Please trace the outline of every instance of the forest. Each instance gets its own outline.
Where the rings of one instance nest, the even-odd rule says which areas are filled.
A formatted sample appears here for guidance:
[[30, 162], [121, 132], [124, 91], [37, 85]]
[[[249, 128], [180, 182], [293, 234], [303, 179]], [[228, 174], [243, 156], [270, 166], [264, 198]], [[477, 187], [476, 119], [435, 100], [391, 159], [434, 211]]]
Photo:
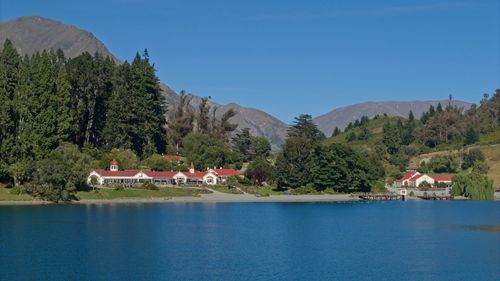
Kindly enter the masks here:
[[[91, 169], [106, 168], [111, 159], [118, 159], [121, 169], [186, 170], [185, 166], [162, 159], [161, 154], [181, 154], [199, 170], [217, 166], [243, 169], [246, 179], [238, 179], [238, 184], [269, 185], [281, 190], [290, 189], [305, 193], [326, 191], [347, 193], [382, 189], [386, 179], [395, 179], [408, 167], [411, 156], [449, 146], [467, 147], [477, 142], [480, 136], [498, 130], [500, 118], [500, 90], [491, 96], [485, 94], [480, 104], [465, 110], [448, 105], [431, 107], [418, 121], [411, 112], [408, 118], [391, 118], [386, 116], [364, 117], [351, 124], [343, 131], [337, 128], [329, 139], [315, 126], [310, 115], [300, 114], [289, 128], [286, 140], [280, 151], [272, 155], [269, 141], [263, 137], [253, 136], [248, 128], [239, 128], [230, 121], [237, 113], [231, 109], [219, 115], [207, 96], [194, 106], [190, 95], [181, 90], [178, 104], [167, 107], [154, 67], [146, 50], [129, 62], [118, 63], [107, 57], [85, 53], [75, 58], [66, 58], [62, 51], [45, 51], [22, 57], [7, 39], [0, 54], [0, 181], [19, 192], [54, 201], [72, 200], [75, 191], [89, 189], [84, 179]], [[481, 178], [488, 169], [483, 156], [471, 151], [458, 159], [435, 159], [417, 168], [437, 172], [443, 171], [460, 173], [465, 183], [468, 173]], [[376, 137], [369, 127], [383, 119], [382, 137]], [[468, 191], [463, 185], [459, 190]]]

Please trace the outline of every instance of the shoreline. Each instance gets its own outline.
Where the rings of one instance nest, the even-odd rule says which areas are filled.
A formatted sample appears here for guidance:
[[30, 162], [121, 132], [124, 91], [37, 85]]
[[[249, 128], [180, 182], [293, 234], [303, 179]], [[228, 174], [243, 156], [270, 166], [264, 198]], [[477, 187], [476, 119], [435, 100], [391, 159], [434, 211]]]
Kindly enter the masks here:
[[[194, 196], [155, 197], [142, 198], [138, 197], [134, 198], [96, 199], [84, 199], [76, 201], [56, 203], [37, 199], [22, 201], [0, 201], [0, 206], [19, 205], [41, 205], [64, 204], [78, 204], [82, 205], [89, 204], [112, 204], [155, 203], [298, 203], [302, 202], [306, 203], [323, 202], [354, 202], [367, 201], [361, 199], [354, 195], [348, 194], [333, 194], [311, 195], [274, 195], [258, 197], [252, 194], [230, 194], [215, 191], [214, 193], [206, 194], [202, 194], [198, 197]], [[423, 200], [418, 198], [407, 197], [407, 201], [419, 200]], [[500, 201], [500, 196], [496, 196], [492, 201]], [[464, 200], [465, 198], [458, 197], [456, 200]]]
[[[281, 202], [285, 203], [302, 202], [353, 202], [362, 201], [360, 198], [346, 194], [307, 195], [275, 195], [259, 197], [252, 194], [229, 194], [218, 192], [208, 194], [202, 194], [198, 197], [192, 196], [164, 197], [134, 198], [99, 199], [85, 199], [77, 201], [65, 202], [59, 204], [110, 204], [133, 203], [253, 203], [266, 202], [270, 203], [274, 202], [278, 203]], [[40, 200], [31, 200], [27, 201], [0, 201], [0, 206], [5, 205], [37, 205], [58, 204], [53, 202]]]

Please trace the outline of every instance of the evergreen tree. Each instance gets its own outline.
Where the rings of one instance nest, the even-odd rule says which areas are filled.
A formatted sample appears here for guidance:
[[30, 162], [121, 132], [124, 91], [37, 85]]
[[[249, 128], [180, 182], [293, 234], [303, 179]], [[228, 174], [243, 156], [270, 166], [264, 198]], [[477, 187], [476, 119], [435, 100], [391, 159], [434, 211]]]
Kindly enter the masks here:
[[403, 145], [408, 145], [414, 141], [415, 139], [415, 133], [416, 125], [413, 113], [411, 110], [408, 117], [402, 129], [401, 136], [401, 141]]
[[399, 149], [401, 142], [400, 130], [398, 129], [398, 125], [393, 124], [390, 122], [386, 122], [383, 127], [383, 143], [386, 147], [389, 154], [396, 154], [399, 150]]
[[237, 133], [232, 139], [233, 146], [237, 152], [238, 151], [242, 156], [242, 160], [247, 163], [252, 157], [251, 147], [252, 145], [252, 137], [250, 133], [250, 129], [248, 128], [244, 128], [241, 132]]
[[314, 123], [311, 116], [307, 114], [302, 114], [298, 116], [300, 117], [296, 117], [293, 125], [289, 128], [287, 136], [288, 138], [303, 137], [307, 139], [311, 140], [311, 142], [315, 142], [321, 140], [325, 138], [324, 134], [320, 131]]
[[62, 142], [69, 140], [69, 133], [70, 115], [68, 106], [69, 102], [69, 85], [64, 64], [58, 68], [54, 63], [56, 57], [45, 51], [40, 54], [37, 53], [32, 56], [31, 60], [24, 58], [20, 73], [19, 91], [18, 89], [15, 99], [16, 108], [19, 122], [17, 133], [17, 144], [18, 158], [41, 159]]
[[351, 192], [358, 191], [365, 192], [370, 191], [371, 185], [377, 176], [374, 169], [371, 168], [369, 163], [366, 158], [361, 155], [350, 148], [339, 144], [333, 144], [331, 145], [319, 145], [314, 148], [312, 166], [311, 170], [314, 187], [318, 190], [323, 190], [327, 188], [332, 188], [337, 191], [342, 192]]
[[109, 58], [105, 59], [98, 55], [94, 57], [85, 52], [79, 56], [69, 60], [67, 65], [71, 87], [71, 103], [72, 121], [73, 123], [71, 137], [72, 141], [80, 146], [88, 144], [97, 147], [101, 147], [104, 143], [103, 131], [106, 123], [107, 111], [107, 104], [113, 90], [113, 77], [116, 67], [114, 61]]
[[341, 134], [341, 130], [337, 127], [335, 127], [334, 132], [333, 130], [332, 137], [333, 137], [337, 136]]
[[164, 98], [160, 93], [158, 77], [156, 77], [154, 68], [150, 64], [146, 50], [142, 58], [137, 54], [132, 64], [125, 63], [118, 67], [116, 78], [115, 87], [109, 102], [106, 126], [104, 130], [107, 145], [111, 148], [130, 148], [141, 157], [148, 156], [154, 153], [163, 153], [165, 149], [164, 136], [165, 117], [164, 116], [165, 111]]
[[13, 153], [15, 143], [15, 136], [17, 124], [13, 102], [19, 77], [20, 57], [10, 40], [7, 39], [3, 45], [3, 49], [0, 54], [0, 180], [6, 178], [7, 174], [7, 165], [15, 161]]
[[277, 182], [279, 188], [289, 187], [296, 188], [311, 182], [311, 175], [309, 170], [311, 163], [311, 152], [313, 147], [320, 141], [324, 139], [324, 135], [313, 122], [311, 115], [303, 114], [296, 118], [295, 124], [290, 127], [288, 131], [288, 135], [282, 150], [278, 155], [277, 160], [277, 171], [278, 177]]
[[466, 133], [464, 143], [465, 145], [469, 145], [473, 144], [478, 141], [479, 137], [477, 133], [473, 127], [470, 127]]

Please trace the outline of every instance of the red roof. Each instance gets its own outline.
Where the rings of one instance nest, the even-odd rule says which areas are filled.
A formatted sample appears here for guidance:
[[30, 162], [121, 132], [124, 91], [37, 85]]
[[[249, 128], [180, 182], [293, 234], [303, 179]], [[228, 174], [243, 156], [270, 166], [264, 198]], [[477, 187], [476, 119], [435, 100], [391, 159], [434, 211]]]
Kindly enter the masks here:
[[183, 157], [178, 155], [162, 155], [161, 157], [165, 159], [173, 161], [177, 161], [181, 162], [184, 161]]
[[237, 170], [230, 168], [226, 168], [228, 169], [216, 169], [214, 170], [217, 175], [220, 176], [239, 176], [240, 174]]
[[436, 181], [441, 182], [451, 182], [452, 180], [452, 176], [446, 175], [441, 175], [439, 176], [435, 176], [431, 177]]
[[130, 170], [116, 171], [112, 171], [100, 169], [99, 170], [95, 170], [95, 172], [102, 176], [109, 177], [132, 177], [141, 171], [135, 170]]
[[173, 171], [153, 171], [149, 172], [145, 172], [146, 175], [150, 177], [157, 178], [172, 178], [179, 172]]
[[118, 165], [118, 164], [117, 160], [113, 159], [110, 163], [110, 165]]
[[184, 176], [185, 174], [187, 178], [192, 179], [201, 179], [209, 172], [204, 172], [196, 171], [192, 173], [188, 172], [183, 172]]
[[400, 179], [401, 182], [404, 181], [411, 179], [417, 172], [415, 171], [409, 171], [407, 172], [406, 172], [404, 176]]
[[425, 175], [421, 174], [417, 174], [419, 175], [414, 175], [413, 178], [412, 176], [410, 180], [414, 181], [423, 176]]

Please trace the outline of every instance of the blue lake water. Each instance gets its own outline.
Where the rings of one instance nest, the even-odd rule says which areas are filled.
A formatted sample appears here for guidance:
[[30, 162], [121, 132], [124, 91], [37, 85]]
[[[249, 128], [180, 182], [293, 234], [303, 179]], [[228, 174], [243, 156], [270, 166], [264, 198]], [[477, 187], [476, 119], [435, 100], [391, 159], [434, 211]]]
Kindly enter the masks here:
[[500, 232], [476, 227], [500, 225], [500, 202], [449, 201], [445, 202], [411, 201], [403, 202], [325, 203], [230, 203], [208, 204], [201, 203], [69, 205], [27, 206], [0, 206], [0, 280], [500, 280]]

